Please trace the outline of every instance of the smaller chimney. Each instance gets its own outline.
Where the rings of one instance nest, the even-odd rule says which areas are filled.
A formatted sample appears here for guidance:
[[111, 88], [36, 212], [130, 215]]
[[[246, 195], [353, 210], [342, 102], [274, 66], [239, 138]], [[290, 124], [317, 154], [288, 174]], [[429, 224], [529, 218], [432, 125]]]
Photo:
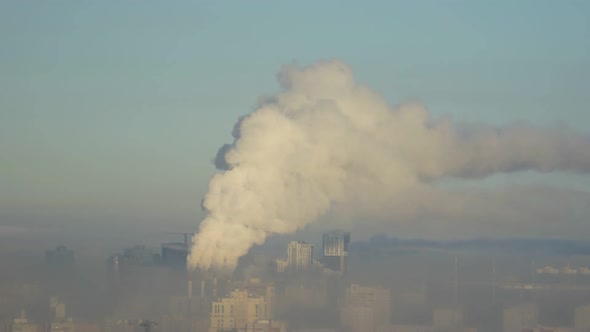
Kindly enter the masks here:
[[188, 287], [187, 289], [188, 293], [188, 297], [189, 299], [192, 298], [192, 281], [189, 277], [188, 282]]
[[214, 300], [217, 298], [217, 277], [214, 277], [213, 280], [213, 292], [212, 296]]

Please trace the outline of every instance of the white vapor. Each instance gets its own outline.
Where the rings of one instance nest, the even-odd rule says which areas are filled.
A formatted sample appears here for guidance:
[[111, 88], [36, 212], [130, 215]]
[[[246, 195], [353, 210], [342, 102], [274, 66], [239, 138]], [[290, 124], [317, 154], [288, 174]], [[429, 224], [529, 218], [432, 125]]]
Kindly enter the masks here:
[[257, 109], [236, 123], [233, 144], [224, 146], [216, 157], [216, 164], [222, 171], [212, 177], [203, 205], [208, 213], [194, 238], [189, 260], [189, 268], [234, 270], [238, 260], [255, 244], [262, 244], [270, 234], [283, 234], [295, 232], [329, 211], [334, 204], [363, 206], [363, 213], [377, 213], [386, 205], [394, 206], [404, 221], [420, 215], [422, 207], [429, 210], [428, 215], [436, 215], [436, 210], [450, 208], [446, 206], [411, 204], [407, 200], [427, 200], [441, 178], [481, 178], [495, 173], [528, 170], [545, 172], [558, 171], [590, 172], [590, 139], [561, 130], [540, 129], [522, 125], [516, 125], [504, 128], [455, 126], [448, 118], [434, 119], [424, 107], [416, 103], [392, 107], [378, 94], [354, 81], [351, 68], [340, 61], [325, 61], [303, 68], [285, 66], [278, 75], [282, 92], [261, 102]]

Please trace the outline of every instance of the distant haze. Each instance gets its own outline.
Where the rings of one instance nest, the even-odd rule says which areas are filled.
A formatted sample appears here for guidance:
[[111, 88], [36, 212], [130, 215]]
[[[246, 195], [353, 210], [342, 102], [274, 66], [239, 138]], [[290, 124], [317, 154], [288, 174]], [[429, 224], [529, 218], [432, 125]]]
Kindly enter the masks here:
[[[303, 68], [292, 65], [284, 66], [278, 75], [281, 90], [278, 94], [262, 100], [255, 111], [239, 120], [234, 129], [234, 142], [221, 148], [215, 160], [216, 166], [223, 171], [212, 177], [203, 205], [207, 213], [195, 238], [189, 262], [191, 268], [234, 270], [239, 257], [244, 256], [253, 245], [264, 243], [268, 235], [293, 233], [335, 208], [344, 214], [362, 220], [373, 217], [390, 220], [394, 224], [404, 224], [497, 212], [492, 205], [470, 200], [466, 192], [445, 190], [439, 181], [447, 179], [480, 179], [494, 174], [531, 170], [541, 172], [566, 171], [586, 173], [590, 170], [590, 138], [561, 129], [548, 129], [519, 124], [498, 128], [484, 125], [456, 125], [449, 117], [434, 118], [424, 106], [418, 103], [408, 103], [396, 106], [388, 104], [379, 94], [355, 81], [351, 68], [340, 60], [320, 62]], [[510, 219], [499, 212], [499, 218]]]

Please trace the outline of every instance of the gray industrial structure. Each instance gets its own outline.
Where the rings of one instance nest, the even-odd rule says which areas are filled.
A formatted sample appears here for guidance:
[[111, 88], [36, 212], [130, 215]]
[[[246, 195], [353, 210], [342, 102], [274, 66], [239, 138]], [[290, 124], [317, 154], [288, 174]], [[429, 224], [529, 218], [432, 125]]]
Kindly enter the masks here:
[[185, 268], [187, 264], [187, 259], [189, 252], [191, 239], [194, 233], [182, 233], [184, 236], [184, 242], [180, 243], [176, 242], [170, 243], [166, 243], [162, 244], [161, 255], [163, 264], [169, 267]]

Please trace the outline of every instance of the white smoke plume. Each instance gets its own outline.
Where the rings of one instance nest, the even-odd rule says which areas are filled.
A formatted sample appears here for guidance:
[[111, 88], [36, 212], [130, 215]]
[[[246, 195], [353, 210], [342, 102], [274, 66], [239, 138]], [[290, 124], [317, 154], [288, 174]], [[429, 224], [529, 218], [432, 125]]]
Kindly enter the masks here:
[[[295, 232], [328, 212], [334, 204], [361, 203], [369, 213], [386, 205], [398, 207], [404, 221], [420, 214], [420, 205], [410, 204], [405, 208], [408, 199], [419, 201], [432, 193], [438, 180], [446, 178], [481, 178], [495, 173], [534, 170], [542, 172], [561, 171], [590, 172], [590, 139], [561, 130], [540, 129], [524, 125], [496, 128], [483, 126], [469, 127], [454, 125], [448, 118], [434, 119], [422, 105], [414, 103], [392, 107], [378, 94], [366, 87], [355, 83], [351, 68], [344, 63], [335, 60], [318, 63], [304, 68], [285, 66], [277, 76], [282, 90], [272, 98], [262, 101], [254, 112], [240, 119], [234, 130], [234, 142], [221, 148], [215, 162], [222, 171], [212, 177], [203, 205], [208, 214], [201, 224], [189, 257], [189, 268], [234, 270], [238, 260], [255, 244], [262, 244], [269, 235]], [[435, 205], [425, 207], [433, 215], [439, 207]]]

